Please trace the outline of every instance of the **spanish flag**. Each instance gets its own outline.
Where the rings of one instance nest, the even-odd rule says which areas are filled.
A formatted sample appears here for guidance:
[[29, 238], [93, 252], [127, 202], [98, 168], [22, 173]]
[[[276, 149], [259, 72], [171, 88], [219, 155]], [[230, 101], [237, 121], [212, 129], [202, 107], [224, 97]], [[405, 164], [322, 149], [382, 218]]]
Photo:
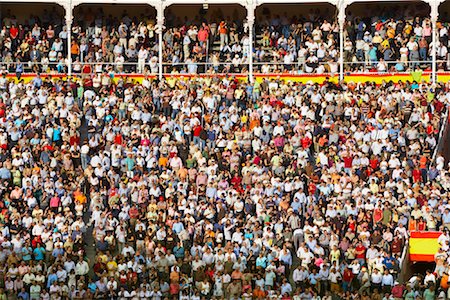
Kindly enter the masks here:
[[443, 233], [439, 232], [417, 231], [412, 231], [410, 235], [409, 246], [410, 260], [414, 262], [434, 262], [434, 256], [438, 251], [440, 247], [438, 240], [439, 236]]

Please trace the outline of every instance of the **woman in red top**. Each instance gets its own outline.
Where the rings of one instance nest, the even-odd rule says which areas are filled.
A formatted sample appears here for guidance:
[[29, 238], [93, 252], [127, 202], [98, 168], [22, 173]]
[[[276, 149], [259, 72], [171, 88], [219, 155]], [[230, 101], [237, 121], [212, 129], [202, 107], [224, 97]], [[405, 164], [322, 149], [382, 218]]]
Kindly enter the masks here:
[[427, 229], [427, 225], [423, 218], [424, 217], [420, 217], [420, 218], [417, 224], [417, 230], [420, 231], [425, 231]]
[[119, 132], [114, 138], [114, 144], [118, 145], [122, 145], [123, 141], [122, 135]]
[[356, 228], [356, 223], [355, 219], [351, 216], [349, 216], [348, 223], [348, 229], [349, 229], [353, 232], [355, 232]]
[[421, 178], [421, 173], [419, 169], [416, 167], [412, 172], [413, 182], [416, 183], [420, 182], [422, 177]]
[[383, 212], [380, 207], [376, 207], [373, 212], [373, 221], [374, 225], [381, 221], [383, 217]]
[[12, 25], [10, 29], [10, 35], [11, 39], [15, 40], [17, 37], [19, 32], [18, 28], [14, 25]]
[[370, 167], [374, 170], [376, 171], [378, 169], [379, 165], [379, 161], [377, 157], [376, 156], [372, 156], [372, 159], [371, 157], [369, 164], [370, 162]]
[[125, 270], [122, 270], [120, 274], [119, 275], [119, 282], [121, 286], [125, 287], [127, 283], [127, 273], [126, 275]]

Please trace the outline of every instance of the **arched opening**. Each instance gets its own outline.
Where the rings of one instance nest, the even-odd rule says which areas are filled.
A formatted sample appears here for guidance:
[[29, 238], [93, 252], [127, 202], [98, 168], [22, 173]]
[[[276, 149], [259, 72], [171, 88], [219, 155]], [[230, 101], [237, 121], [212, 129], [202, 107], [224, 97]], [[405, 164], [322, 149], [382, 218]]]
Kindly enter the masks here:
[[449, 22], [450, 20], [450, 1], [445, 1], [439, 5], [439, 20], [443, 22]]
[[[411, 72], [421, 70], [431, 70], [431, 55], [429, 51], [429, 46], [431, 42], [431, 22], [429, 18], [430, 8], [428, 4], [420, 1], [374, 2], [355, 2], [347, 8], [346, 12], [345, 43], [348, 43], [349, 47], [344, 44], [345, 71], [386, 72]], [[354, 47], [351, 52], [350, 46]]]
[[[1, 55], [2, 67], [3, 71], [23, 73], [30, 72], [47, 72], [50, 68], [47, 58], [47, 54], [53, 45], [55, 38], [59, 36], [61, 31], [65, 31], [64, 20], [64, 9], [60, 6], [56, 4], [40, 3], [14, 2], [9, 2], [0, 4], [0, 12], [1, 28], [9, 33], [0, 42], [5, 50]], [[66, 51], [63, 47], [61, 55]]]
[[138, 72], [143, 73], [145, 68], [149, 69], [148, 63], [141, 68], [138, 64], [139, 50], [142, 47], [148, 50], [147, 62], [153, 57], [157, 56], [156, 10], [149, 5], [133, 4], [82, 4], [74, 8], [73, 17], [72, 34], [74, 41], [79, 44], [79, 51], [72, 54], [73, 72], [92, 73], [106, 72], [113, 71], [119, 73], [131, 73]]
[[32, 26], [36, 23], [44, 27], [53, 24], [56, 26], [62, 24], [64, 16], [64, 10], [62, 6], [55, 4], [34, 2], [32, 3], [24, 1], [25, 2], [8, 2], [0, 4], [0, 14], [2, 26], [9, 26], [12, 24], [27, 26]]
[[[300, 4], [281, 4], [263, 4], [256, 8], [255, 49], [255, 57], [254, 64], [255, 72], [269, 73], [286, 72], [300, 73], [307, 72], [330, 72], [330, 65], [333, 70], [336, 68], [338, 59], [336, 51], [339, 45], [339, 29], [336, 17], [337, 12], [336, 7], [328, 3]], [[317, 56], [319, 54], [317, 63], [305, 65], [312, 56]], [[316, 48], [320, 48], [319, 53], [315, 52]], [[311, 54], [309, 50], [315, 50]], [[311, 42], [315, 45], [310, 47]]]
[[247, 72], [248, 42], [248, 27], [246, 23], [247, 10], [240, 5], [230, 4], [180, 5], [170, 5], [165, 11], [165, 29], [163, 34], [164, 48], [163, 59], [164, 73], [204, 73]]

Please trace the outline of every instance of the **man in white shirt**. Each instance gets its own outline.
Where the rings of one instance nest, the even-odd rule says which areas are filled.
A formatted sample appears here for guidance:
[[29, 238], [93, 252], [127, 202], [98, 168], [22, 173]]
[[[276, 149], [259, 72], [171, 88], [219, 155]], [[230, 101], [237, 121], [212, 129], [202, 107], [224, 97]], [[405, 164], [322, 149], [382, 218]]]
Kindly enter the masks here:
[[385, 270], [383, 275], [381, 285], [382, 283], [382, 289], [384, 293], [389, 293], [394, 285], [394, 279], [392, 275], [393, 274], [390, 274], [388, 270]]
[[340, 273], [335, 270], [337, 269], [333, 268], [332, 268], [328, 276], [328, 280], [330, 281], [331, 287], [331, 291], [335, 293], [335, 292], [339, 292], [340, 289], [339, 284], [339, 280], [343, 278], [342, 277]]
[[138, 73], [143, 73], [145, 65], [147, 59], [149, 54], [148, 55], [148, 50], [143, 47], [145, 46], [141, 46], [141, 47], [138, 53], [138, 67], [137, 69]]

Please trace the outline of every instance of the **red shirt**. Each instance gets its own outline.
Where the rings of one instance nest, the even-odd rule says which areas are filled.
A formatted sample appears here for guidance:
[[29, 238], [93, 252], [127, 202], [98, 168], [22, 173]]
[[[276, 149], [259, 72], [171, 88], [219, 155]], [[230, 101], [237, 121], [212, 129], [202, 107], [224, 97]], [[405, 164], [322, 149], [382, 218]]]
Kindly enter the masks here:
[[242, 179], [240, 177], [236, 176], [232, 178], [231, 183], [232, 184], [234, 188], [238, 188], [240, 185], [242, 181]]
[[354, 221], [350, 221], [348, 225], [348, 228], [353, 232], [355, 232], [356, 228], [356, 222]]
[[194, 127], [193, 130], [193, 136], [199, 137], [200, 135], [201, 130], [202, 132], [202, 127], [199, 125], [198, 125]]
[[424, 222], [419, 222], [417, 225], [417, 230], [420, 231], [425, 231], [426, 229], [426, 223]]
[[311, 194], [315, 194], [317, 186], [316, 188], [316, 185], [313, 183], [311, 183], [308, 187], [308, 192]]
[[[88, 74], [92, 73], [92, 69], [90, 65], [89, 64], [85, 64], [87, 65], [84, 65], [82, 69], [82, 73], [87, 74]], [[88, 86], [92, 86], [92, 82], [91, 80], [90, 82], [91, 84]]]
[[414, 169], [412, 173], [414, 183], [415, 182], [420, 182], [421, 180], [421, 173], [419, 169]]
[[114, 139], [114, 143], [118, 145], [121, 145], [122, 143], [122, 136], [119, 134], [117, 134]]
[[180, 286], [178, 283], [171, 283], [169, 287], [170, 294], [173, 295], [178, 295]]
[[204, 42], [208, 39], [208, 31], [205, 29], [200, 29], [198, 33], [198, 40]]
[[376, 159], [371, 159], [370, 161], [370, 165], [374, 170], [377, 169], [379, 164], [378, 159], [374, 158]]
[[403, 296], [403, 291], [404, 289], [402, 285], [397, 285], [393, 287], [391, 292], [394, 297], [397, 298], [402, 298]]
[[0, 103], [0, 117], [2, 117], [2, 119], [5, 115], [6, 105], [4, 103]]
[[344, 162], [344, 167], [346, 168], [350, 168], [352, 167], [352, 163], [353, 159], [352, 157], [345, 157], [343, 158]]
[[441, 112], [444, 106], [442, 102], [438, 101], [436, 101], [434, 105], [436, 112]]
[[54, 149], [52, 145], [45, 145], [43, 148], [44, 150], [49, 151], [53, 151]]
[[80, 143], [80, 137], [76, 136], [71, 136], [70, 139], [69, 143], [72, 147], [75, 144], [79, 145]]
[[305, 149], [310, 147], [311, 143], [311, 139], [307, 138], [309, 137], [304, 137], [306, 138], [301, 139], [301, 143], [303, 148], [305, 148]]
[[10, 35], [12, 39], [15, 39], [18, 35], [18, 28], [14, 27], [10, 28]]
[[42, 246], [42, 243], [43, 245], [42, 240], [40, 236], [35, 236], [37, 237], [33, 238], [32, 242], [30, 243], [32, 243], [32, 247], [35, 248], [37, 247], [37, 244], [41, 244]]
[[356, 254], [356, 258], [361, 259], [365, 259], [365, 254], [366, 250], [364, 246], [363, 245], [359, 245], [355, 248], [356, 252], [361, 252], [362, 250], [362, 253], [358, 254]]
[[343, 281], [348, 282], [350, 282], [353, 278], [353, 274], [351, 270], [347, 269], [345, 271], [344, 269], [343, 277]]
[[129, 214], [130, 218], [134, 219], [138, 217], [139, 212], [137, 208], [135, 207], [131, 207], [129, 211]]

